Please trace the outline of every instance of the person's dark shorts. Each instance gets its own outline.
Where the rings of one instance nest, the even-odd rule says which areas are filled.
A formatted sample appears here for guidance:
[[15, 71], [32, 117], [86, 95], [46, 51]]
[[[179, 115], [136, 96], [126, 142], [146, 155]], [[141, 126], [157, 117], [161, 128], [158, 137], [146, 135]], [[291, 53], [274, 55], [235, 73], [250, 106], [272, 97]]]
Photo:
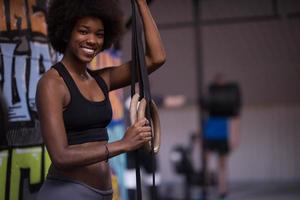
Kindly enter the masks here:
[[204, 142], [204, 146], [205, 150], [216, 152], [221, 155], [225, 155], [229, 154], [230, 150], [230, 149], [229, 145], [228, 140], [205, 140]]

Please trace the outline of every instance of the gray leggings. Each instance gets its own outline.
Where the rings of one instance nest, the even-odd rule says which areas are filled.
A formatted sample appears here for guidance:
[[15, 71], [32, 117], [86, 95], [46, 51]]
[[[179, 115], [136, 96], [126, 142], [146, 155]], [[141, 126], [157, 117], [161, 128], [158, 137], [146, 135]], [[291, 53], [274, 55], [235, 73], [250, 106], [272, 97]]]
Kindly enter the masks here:
[[77, 181], [60, 179], [54, 178], [47, 178], [43, 184], [38, 194], [37, 199], [38, 200], [69, 200], [67, 199], [76, 200], [112, 200], [112, 195], [113, 191], [111, 190], [106, 190], [104, 191], [96, 189], [85, 184]]

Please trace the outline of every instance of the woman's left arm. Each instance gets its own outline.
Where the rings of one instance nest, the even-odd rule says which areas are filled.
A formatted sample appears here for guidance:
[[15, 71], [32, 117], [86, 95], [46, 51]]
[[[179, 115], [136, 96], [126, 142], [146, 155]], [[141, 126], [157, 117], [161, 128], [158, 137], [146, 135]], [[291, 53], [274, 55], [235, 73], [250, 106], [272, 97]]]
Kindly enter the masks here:
[[[151, 73], [157, 69], [162, 66], [166, 59], [166, 55], [161, 39], [158, 29], [154, 20], [152, 17], [150, 10], [145, 0], [136, 0], [138, 7], [142, 20], [144, 28], [145, 40], [146, 45], [145, 60], [147, 68], [148, 73]], [[126, 86], [130, 84], [131, 72], [130, 68], [131, 62], [127, 62], [117, 67], [113, 67], [103, 71], [108, 73], [106, 77], [106, 81], [110, 87], [110, 91], [116, 89]]]

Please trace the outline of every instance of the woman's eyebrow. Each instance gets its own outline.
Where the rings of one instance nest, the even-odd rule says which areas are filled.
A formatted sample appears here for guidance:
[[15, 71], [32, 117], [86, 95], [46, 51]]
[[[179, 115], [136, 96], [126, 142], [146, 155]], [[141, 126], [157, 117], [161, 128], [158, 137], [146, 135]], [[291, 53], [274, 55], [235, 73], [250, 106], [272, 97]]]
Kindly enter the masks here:
[[90, 27], [86, 25], [80, 25], [79, 28], [84, 28], [89, 29]]
[[[90, 26], [86, 25], [80, 25], [79, 28], [83, 28], [90, 29]], [[96, 31], [99, 32], [104, 32], [104, 28], [100, 28]]]

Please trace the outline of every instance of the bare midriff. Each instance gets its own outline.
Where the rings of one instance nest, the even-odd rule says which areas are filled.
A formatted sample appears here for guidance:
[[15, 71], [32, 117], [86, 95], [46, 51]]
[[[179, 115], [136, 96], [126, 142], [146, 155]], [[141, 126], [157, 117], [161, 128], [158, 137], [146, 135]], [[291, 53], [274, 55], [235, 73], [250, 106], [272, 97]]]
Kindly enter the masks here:
[[[102, 190], [107, 190], [112, 189], [111, 176], [110, 170], [109, 163], [105, 161], [101, 161], [93, 164], [65, 169], [66, 170], [59, 169], [52, 164], [51, 165], [48, 173], [50, 177], [64, 178], [76, 181], [79, 181], [97, 189]], [[107, 143], [107, 141], [102, 141], [104, 142], [95, 142], [100, 144], [101, 145]], [[88, 143], [84, 144], [79, 144], [82, 145], [88, 145]]]

